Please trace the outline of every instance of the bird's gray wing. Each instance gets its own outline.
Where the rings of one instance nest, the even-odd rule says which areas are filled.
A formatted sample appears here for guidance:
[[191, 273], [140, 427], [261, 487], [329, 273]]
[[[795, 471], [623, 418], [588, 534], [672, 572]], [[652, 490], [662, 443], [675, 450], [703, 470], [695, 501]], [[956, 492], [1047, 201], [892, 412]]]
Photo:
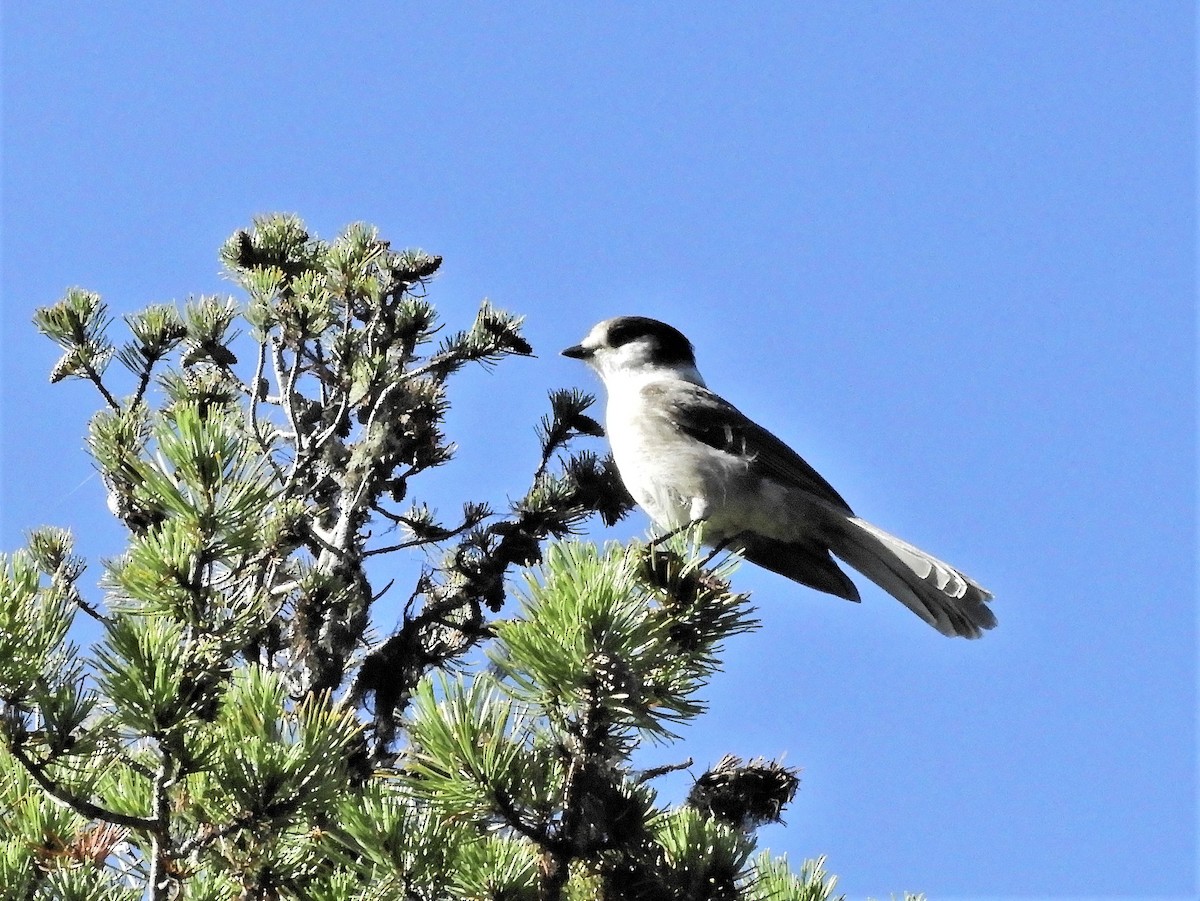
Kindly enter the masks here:
[[849, 515], [853, 515], [850, 506], [818, 472], [786, 444], [707, 388], [697, 385], [652, 383], [643, 390], [653, 405], [665, 412], [672, 424], [693, 438], [717, 450], [744, 460], [752, 472], [785, 485], [800, 488]]

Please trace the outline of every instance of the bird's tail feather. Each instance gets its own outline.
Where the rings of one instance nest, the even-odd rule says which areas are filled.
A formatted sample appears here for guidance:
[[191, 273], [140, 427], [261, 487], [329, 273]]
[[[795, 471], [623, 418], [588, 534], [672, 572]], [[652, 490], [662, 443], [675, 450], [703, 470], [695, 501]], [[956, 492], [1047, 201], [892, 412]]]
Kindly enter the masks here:
[[953, 567], [856, 516], [843, 520], [839, 538], [832, 548], [834, 554], [899, 600], [920, 617], [944, 635], [977, 638], [996, 625], [996, 618], [987, 605], [992, 596], [990, 592]]

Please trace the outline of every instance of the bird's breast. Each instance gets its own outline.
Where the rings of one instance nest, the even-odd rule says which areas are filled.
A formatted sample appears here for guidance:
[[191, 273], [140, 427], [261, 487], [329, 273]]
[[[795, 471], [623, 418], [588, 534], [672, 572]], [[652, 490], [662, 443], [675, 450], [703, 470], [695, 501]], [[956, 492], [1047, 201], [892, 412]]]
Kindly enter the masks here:
[[690, 523], [693, 498], [702, 492], [703, 487], [694, 467], [688, 463], [687, 447], [676, 430], [664, 419], [633, 405], [614, 403], [610, 401], [606, 425], [613, 456], [627, 490], [658, 527], [670, 530]]

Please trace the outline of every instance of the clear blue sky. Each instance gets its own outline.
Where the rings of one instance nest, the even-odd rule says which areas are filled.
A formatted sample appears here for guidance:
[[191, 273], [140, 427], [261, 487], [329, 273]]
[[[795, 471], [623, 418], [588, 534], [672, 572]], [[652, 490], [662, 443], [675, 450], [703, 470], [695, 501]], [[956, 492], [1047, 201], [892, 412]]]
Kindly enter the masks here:
[[[980, 642], [948, 641], [869, 585], [856, 607], [746, 566], [736, 579], [760, 607], [762, 631], [733, 641], [707, 717], [676, 747], [653, 750], [647, 760], [783, 754], [804, 776], [786, 828], [766, 831], [765, 843], [796, 858], [824, 853], [851, 898], [922, 889], [935, 898], [1196, 896], [1195, 17], [1188, 2], [835, 2], [730, 4], [508, 4], [296, 3], [67, 4], [14, 1], [3, 8], [2, 548], [12, 550], [35, 523], [72, 525], [93, 562], [121, 547], [81, 441], [96, 400], [82, 384], [47, 385], [55, 350], [29, 327], [30, 313], [76, 284], [102, 292], [115, 312], [230, 287], [219, 275], [218, 244], [257, 213], [292, 210], [329, 238], [354, 219], [375, 222], [396, 245], [419, 245], [447, 259], [431, 294], [452, 324], [465, 322], [482, 296], [525, 315], [538, 357], [463, 377], [450, 429], [465, 450], [439, 483], [442, 498], [519, 496], [537, 451], [531, 429], [551, 387], [600, 387], [580, 365], [555, 355], [603, 316], [635, 312], [669, 320], [691, 336], [708, 382], [801, 451], [863, 515], [956, 563], [995, 591], [1000, 627]], [[638, 516], [606, 535], [642, 535]]]

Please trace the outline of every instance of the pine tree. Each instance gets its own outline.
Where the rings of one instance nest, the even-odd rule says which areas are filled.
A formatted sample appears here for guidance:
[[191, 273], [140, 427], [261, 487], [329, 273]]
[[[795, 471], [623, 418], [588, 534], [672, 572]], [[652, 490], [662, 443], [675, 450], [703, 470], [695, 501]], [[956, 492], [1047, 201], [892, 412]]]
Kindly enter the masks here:
[[[529, 488], [502, 513], [470, 499], [449, 523], [414, 496], [421, 476], [452, 461], [454, 446], [443, 433], [451, 377], [466, 366], [530, 354], [517, 318], [484, 302], [468, 329], [445, 333], [424, 290], [442, 261], [421, 251], [396, 251], [370, 227], [354, 225], [331, 243], [312, 237], [297, 218], [274, 215], [231, 237], [220, 254], [245, 300], [206, 296], [125, 316], [129, 336], [118, 347], [103, 299], [79, 288], [35, 314], [35, 326], [63, 349], [50, 378], [89, 381], [105, 405], [89, 425], [87, 443], [128, 542], [123, 554], [104, 563], [101, 601], [87, 600], [70, 532], [45, 526], [29, 533], [27, 546], [0, 561], [0, 892], [12, 899], [576, 899], [828, 899], [835, 887], [817, 859], [791, 873], [785, 860], [755, 853], [755, 828], [778, 819], [797, 789], [796, 773], [775, 763], [725, 758], [699, 777], [684, 804], [664, 803], [653, 788], [660, 771], [634, 765], [641, 741], [676, 741], [675, 730], [703, 712], [701, 694], [727, 637], [755, 626], [747, 599], [730, 588], [728, 562], [710, 567], [686, 534], [660, 544], [595, 547], [570, 537], [592, 516], [612, 524], [631, 507], [610, 460], [572, 447], [576, 438], [603, 434], [587, 412], [594, 398], [572, 389], [551, 392]], [[398, 628], [379, 636], [372, 608], [387, 591], [373, 558], [434, 554], [415, 578]], [[72, 640], [80, 614], [100, 637], [86, 650]]]

